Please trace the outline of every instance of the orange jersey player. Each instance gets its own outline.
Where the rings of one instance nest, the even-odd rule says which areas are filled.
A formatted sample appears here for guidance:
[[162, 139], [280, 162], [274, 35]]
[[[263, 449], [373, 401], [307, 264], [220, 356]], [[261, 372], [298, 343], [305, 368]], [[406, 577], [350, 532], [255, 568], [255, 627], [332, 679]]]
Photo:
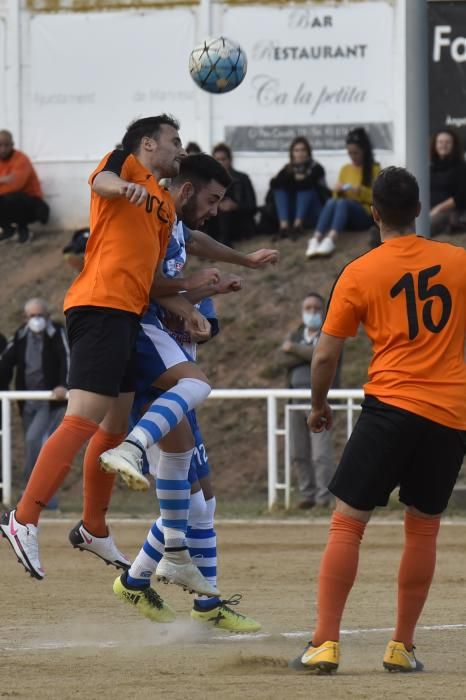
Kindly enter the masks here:
[[466, 325], [466, 252], [463, 248], [422, 238], [415, 233], [414, 221], [420, 212], [419, 191], [415, 177], [402, 168], [389, 167], [381, 172], [374, 184], [372, 213], [381, 233], [382, 245], [350, 263], [342, 272], [334, 286], [320, 340], [313, 357], [310, 429], [317, 433], [332, 426], [332, 414], [326, 398], [345, 339], [356, 334], [361, 323], [372, 342], [373, 354], [361, 413], [329, 488], [337, 500], [319, 573], [317, 626], [305, 651], [290, 664], [295, 668], [328, 673], [338, 668], [340, 624], [346, 600], [356, 578], [360, 543], [374, 508], [386, 505], [394, 488], [399, 487], [399, 499], [405, 506], [405, 543], [398, 576], [398, 607], [396, 629], [383, 658], [383, 666], [390, 671], [419, 671], [424, 667], [414, 656], [413, 636], [434, 574], [437, 538], [441, 515], [447, 505], [464, 458], [466, 438], [466, 366], [464, 357]]
[[[158, 266], [162, 263], [175, 217], [174, 205], [168, 192], [159, 187], [158, 180], [177, 176], [184, 153], [178, 131], [180, 124], [170, 116], [162, 115], [138, 120], [127, 129], [122, 141], [122, 148], [106, 156], [91, 176], [91, 232], [87, 247], [84, 267], [66, 295], [65, 310], [70, 349], [69, 402], [64, 420], [42, 448], [31, 477], [17, 508], [3, 515], [0, 527], [19, 560], [35, 579], [42, 579], [45, 574], [39, 558], [37, 528], [40, 513], [63, 482], [79, 449], [89, 440], [84, 459], [84, 509], [81, 535], [95, 554], [114, 566], [126, 569], [131, 563], [116, 547], [106, 525], [105, 519], [115, 476], [102, 471], [98, 460], [101, 453], [119, 444], [125, 436], [135, 388], [136, 342], [140, 317], [148, 305], [150, 292]], [[200, 337], [209, 335], [209, 324], [181, 295], [177, 295], [170, 309], [170, 299], [164, 301], [168, 308], [186, 318]], [[148, 486], [148, 481], [142, 476], [130, 486], [141, 489]]]

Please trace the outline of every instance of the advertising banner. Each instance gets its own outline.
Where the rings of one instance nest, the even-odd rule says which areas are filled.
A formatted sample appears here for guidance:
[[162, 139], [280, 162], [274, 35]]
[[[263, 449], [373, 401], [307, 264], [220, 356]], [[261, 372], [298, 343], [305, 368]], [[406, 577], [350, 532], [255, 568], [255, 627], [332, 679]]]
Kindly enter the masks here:
[[394, 11], [392, 3], [381, 1], [345, 4], [341, 6], [318, 4], [309, 5], [224, 7], [220, 23], [226, 36], [239, 40], [249, 58], [248, 74], [243, 85], [236, 91], [214, 102], [214, 123], [221, 137], [220, 128], [224, 127], [226, 136], [236, 151], [285, 151], [294, 135], [306, 133], [318, 149], [329, 150], [342, 149], [348, 128], [358, 125], [368, 126], [376, 148], [392, 150], [393, 144], [393, 81]]
[[431, 132], [444, 127], [450, 127], [457, 128], [461, 133], [463, 141], [466, 148], [466, 2], [429, 2], [429, 40], [430, 62], [429, 70], [430, 80], [430, 126]]
[[32, 16], [30, 24], [31, 71], [24, 100], [24, 139], [36, 159], [69, 159], [94, 160], [113, 148], [121, 138], [128, 124], [139, 117], [166, 112], [174, 115], [184, 124], [192, 120], [196, 87], [190, 77], [187, 66], [190, 48], [194, 42], [195, 15], [188, 9], [177, 8], [171, 11], [78, 13]]

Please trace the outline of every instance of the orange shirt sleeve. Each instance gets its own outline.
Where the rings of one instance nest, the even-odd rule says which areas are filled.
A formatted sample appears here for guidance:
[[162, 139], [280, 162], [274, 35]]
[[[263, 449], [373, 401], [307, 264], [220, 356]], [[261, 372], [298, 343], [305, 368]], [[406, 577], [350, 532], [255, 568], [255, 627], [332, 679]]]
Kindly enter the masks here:
[[357, 333], [359, 325], [364, 318], [365, 308], [361, 293], [356, 284], [351, 268], [348, 267], [343, 270], [334, 287], [331, 296], [322, 330], [327, 334], [342, 338], [350, 337], [354, 337]]
[[15, 151], [12, 157], [11, 165], [9, 174], [14, 176], [11, 182], [0, 184], [0, 195], [5, 194], [22, 191], [26, 185], [33, 171], [32, 165], [27, 156], [17, 151]]

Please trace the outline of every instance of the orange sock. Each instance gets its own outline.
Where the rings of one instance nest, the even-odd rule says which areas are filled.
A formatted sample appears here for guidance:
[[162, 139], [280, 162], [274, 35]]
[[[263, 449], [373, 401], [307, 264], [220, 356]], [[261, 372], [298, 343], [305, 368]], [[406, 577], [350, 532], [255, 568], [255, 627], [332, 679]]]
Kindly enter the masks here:
[[358, 565], [360, 544], [365, 530], [365, 523], [334, 511], [332, 518], [327, 545], [320, 566], [318, 586], [318, 616], [316, 629], [312, 637], [312, 642], [316, 647], [326, 641], [339, 641], [340, 625], [347, 598], [355, 580]]
[[73, 415], [66, 415], [59, 426], [46, 442], [42, 448], [25, 490], [16, 510], [16, 517], [19, 522], [24, 524], [29, 523], [37, 525], [42, 510], [61, 485], [69, 471], [74, 458], [84, 444], [98, 428], [98, 423]]
[[398, 600], [397, 623], [394, 635], [394, 640], [403, 642], [408, 650], [412, 648], [415, 627], [419, 618], [428, 595], [435, 568], [436, 558], [436, 540], [440, 525], [440, 518], [421, 518], [405, 512], [405, 543], [400, 565], [398, 580]]
[[115, 476], [101, 471], [99, 459], [100, 455], [107, 450], [117, 446], [124, 440], [126, 433], [111, 433], [99, 428], [90, 441], [86, 450], [84, 461], [83, 490], [83, 522], [86, 529], [97, 537], [105, 537], [108, 533], [105, 517], [110, 502]]

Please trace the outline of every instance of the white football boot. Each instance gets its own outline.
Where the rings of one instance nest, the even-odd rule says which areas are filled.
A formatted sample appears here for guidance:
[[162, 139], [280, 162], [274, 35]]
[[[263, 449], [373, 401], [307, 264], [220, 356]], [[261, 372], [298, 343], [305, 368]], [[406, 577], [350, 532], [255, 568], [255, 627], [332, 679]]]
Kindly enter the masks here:
[[131, 565], [131, 561], [123, 554], [118, 550], [110, 533], [104, 537], [96, 537], [85, 528], [82, 520], [69, 532], [69, 540], [73, 547], [83, 551], [87, 551], [99, 557], [109, 565], [112, 565], [119, 569], [127, 570]]
[[3, 513], [0, 526], [0, 530], [4, 538], [8, 540], [18, 559], [18, 562], [22, 564], [32, 577], [41, 580], [45, 577], [45, 572], [40, 563], [37, 536], [38, 528], [32, 524], [23, 525], [16, 520], [15, 515], [16, 510]]
[[108, 473], [119, 474], [131, 490], [147, 490], [150, 486], [149, 482], [143, 474], [143, 454], [142, 449], [130, 442], [125, 441], [117, 447], [109, 450], [100, 455], [100, 461], [102, 470]]

